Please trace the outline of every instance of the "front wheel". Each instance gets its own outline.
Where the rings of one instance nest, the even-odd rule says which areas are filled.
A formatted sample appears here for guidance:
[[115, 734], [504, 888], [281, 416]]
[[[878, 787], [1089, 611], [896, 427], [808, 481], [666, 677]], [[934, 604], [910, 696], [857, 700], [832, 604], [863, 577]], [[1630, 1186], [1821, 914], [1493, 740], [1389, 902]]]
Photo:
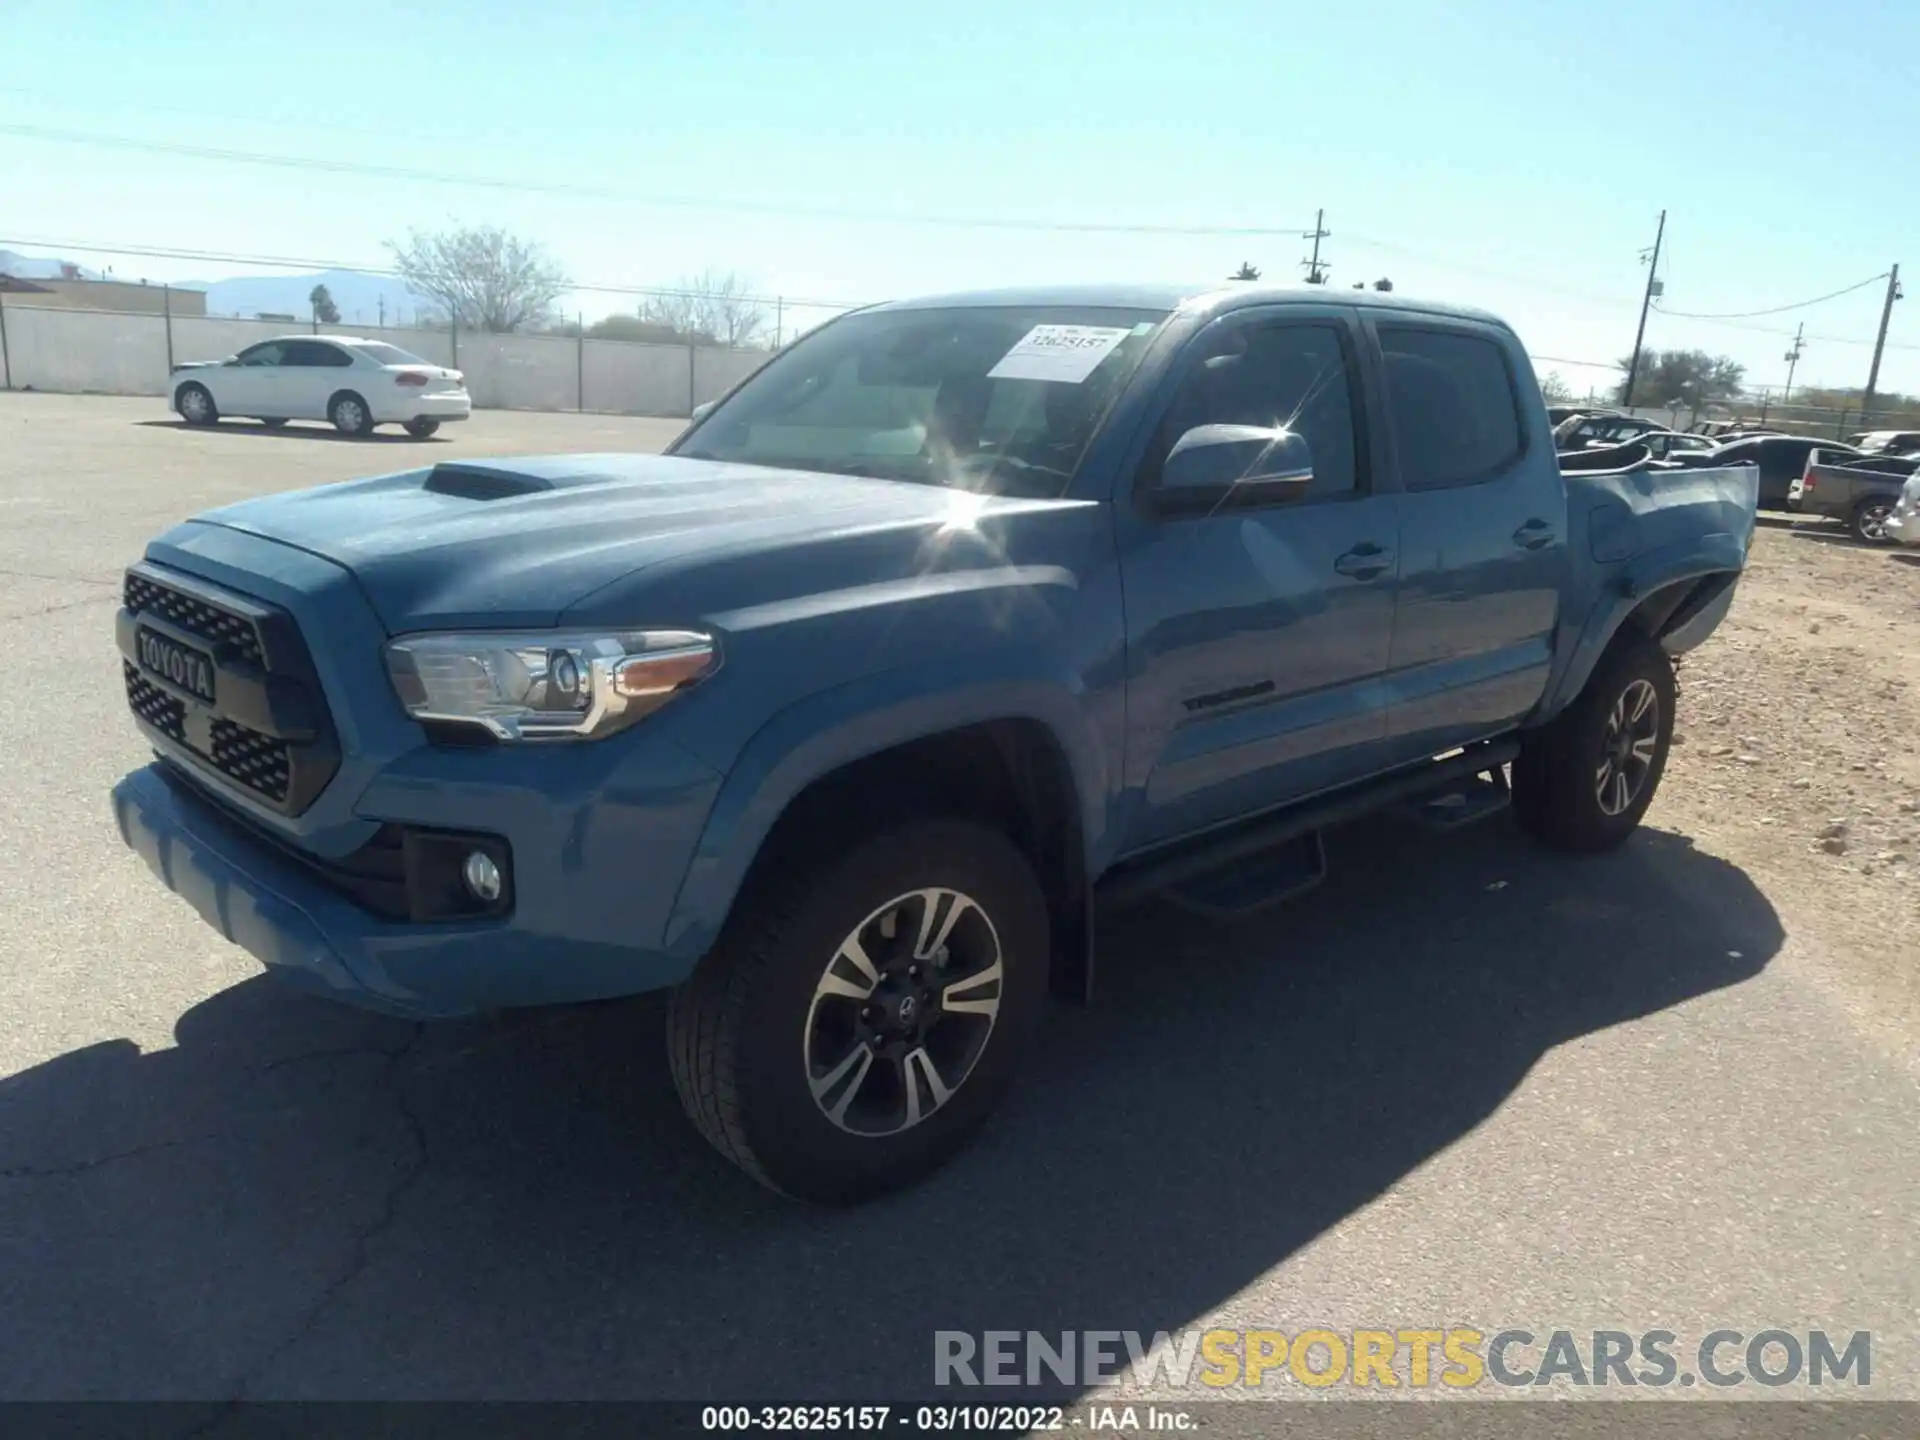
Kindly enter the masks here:
[[429, 438], [437, 432], [440, 427], [440, 422], [433, 419], [416, 419], [405, 423], [404, 428], [409, 435], [417, 439], [424, 439]]
[[351, 392], [346, 392], [334, 397], [329, 406], [328, 417], [337, 430], [344, 434], [359, 436], [370, 434], [374, 427], [369, 407], [363, 398]]
[[179, 387], [175, 399], [175, 409], [189, 425], [211, 425], [218, 422], [219, 414], [211, 393], [201, 384], [190, 382]]
[[1511, 770], [1514, 809], [1521, 826], [1533, 837], [1556, 848], [1581, 853], [1601, 852], [1622, 844], [1638, 826], [1656, 792], [1668, 756], [1675, 715], [1676, 689], [1671, 661], [1656, 641], [1636, 632], [1616, 640], [1574, 702], [1549, 724], [1527, 735]]
[[1848, 528], [1851, 536], [1862, 543], [1882, 545], [1889, 542], [1886, 526], [1896, 506], [1891, 498], [1876, 497], [1863, 500], [1855, 506], [1848, 518]]
[[716, 1148], [765, 1185], [795, 1197], [829, 1203], [852, 1203], [909, 1183], [952, 1157], [982, 1124], [1008, 1086], [1045, 1003], [1049, 920], [1040, 887], [1021, 852], [1000, 833], [975, 824], [943, 820], [910, 822], [744, 900], [717, 945], [673, 998], [669, 1013], [670, 1062], [677, 1090], [693, 1122]]

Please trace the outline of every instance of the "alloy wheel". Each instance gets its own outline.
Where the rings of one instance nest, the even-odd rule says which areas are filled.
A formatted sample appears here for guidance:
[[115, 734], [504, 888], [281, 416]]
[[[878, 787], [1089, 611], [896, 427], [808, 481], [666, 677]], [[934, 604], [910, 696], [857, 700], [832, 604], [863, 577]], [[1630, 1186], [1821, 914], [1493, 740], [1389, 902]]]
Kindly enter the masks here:
[[1644, 679], [1636, 679], [1623, 690], [1609, 716], [1603, 742], [1602, 762], [1595, 772], [1595, 794], [1602, 813], [1614, 817], [1625, 812], [1639, 795], [1652, 768], [1657, 749], [1660, 720], [1659, 698], [1652, 684]]
[[1004, 971], [1000, 939], [987, 913], [973, 898], [956, 890], [933, 887], [901, 894], [873, 911], [842, 940], [817, 982], [805, 1024], [804, 1061], [810, 1091], [821, 1113], [838, 1128], [858, 1136], [881, 1137], [909, 1131], [943, 1108], [962, 1087], [987, 1047], [999, 1012]]

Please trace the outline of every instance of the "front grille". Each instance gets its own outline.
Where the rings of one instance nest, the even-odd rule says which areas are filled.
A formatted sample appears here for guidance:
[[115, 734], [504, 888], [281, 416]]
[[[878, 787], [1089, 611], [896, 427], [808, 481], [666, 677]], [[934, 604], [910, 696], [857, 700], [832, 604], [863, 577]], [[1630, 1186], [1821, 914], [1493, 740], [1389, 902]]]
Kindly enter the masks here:
[[[118, 630], [128, 703], [138, 720], [183, 752], [180, 760], [287, 814], [301, 814], [337, 772], [340, 757], [331, 721], [306, 645], [290, 613], [240, 595], [231, 596], [183, 575], [175, 584], [169, 572], [146, 563], [126, 572]], [[142, 669], [139, 633], [141, 627], [174, 631], [205, 646], [214, 667], [214, 704]]]
[[208, 759], [224, 774], [278, 804], [286, 800], [291, 779], [290, 748], [286, 742], [264, 735], [227, 719], [216, 719], [211, 723]]
[[137, 716], [177, 742], [185, 743], [184, 725], [185, 704], [146, 680], [132, 664], [123, 661], [128, 701]]
[[264, 664], [264, 656], [258, 632], [250, 621], [177, 590], [169, 588], [138, 574], [129, 572], [124, 583], [123, 602], [130, 611], [150, 613], [180, 629], [209, 641], [217, 648], [228, 646], [237, 657], [255, 665]]

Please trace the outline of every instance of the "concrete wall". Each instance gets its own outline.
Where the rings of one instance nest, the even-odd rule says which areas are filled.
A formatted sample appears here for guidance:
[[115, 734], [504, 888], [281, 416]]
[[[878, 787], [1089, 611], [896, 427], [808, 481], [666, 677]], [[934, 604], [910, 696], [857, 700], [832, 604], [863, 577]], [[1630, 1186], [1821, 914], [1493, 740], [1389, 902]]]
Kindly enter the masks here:
[[[456, 338], [443, 331], [322, 325], [320, 332], [374, 337], [437, 364], [459, 367], [477, 407], [684, 416], [697, 404], [718, 397], [767, 358], [765, 352], [526, 335], [495, 335], [463, 332]], [[15, 389], [158, 396], [165, 393], [170, 337], [172, 362], [223, 359], [259, 341], [307, 329], [277, 321], [130, 314], [22, 304], [27, 297], [0, 297], [0, 325], [6, 337], [6, 370], [0, 381]]]

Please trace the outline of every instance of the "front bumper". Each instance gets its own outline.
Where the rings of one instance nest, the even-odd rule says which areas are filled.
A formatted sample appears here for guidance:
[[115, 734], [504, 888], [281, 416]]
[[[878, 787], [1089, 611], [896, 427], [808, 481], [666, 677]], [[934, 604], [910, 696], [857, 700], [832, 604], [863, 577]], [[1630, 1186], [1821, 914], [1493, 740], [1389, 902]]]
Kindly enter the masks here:
[[[123, 777], [112, 793], [112, 806], [122, 837], [166, 886], [190, 905], [210, 927], [261, 961], [275, 977], [297, 989], [381, 1012], [417, 1018], [451, 1018], [500, 1009], [611, 998], [661, 988], [681, 980], [697, 957], [641, 943], [650, 927], [641, 922], [632, 936], [619, 933], [621, 910], [635, 918], [663, 905], [645, 894], [663, 874], [632, 876], [606, 893], [610, 877], [584, 873], [558, 877], [528, 841], [527, 860], [516, 868], [516, 913], [503, 919], [414, 923], [380, 918], [196, 792], [195, 787], [157, 763]], [[554, 924], [556, 912], [576, 915], [584, 924]], [[678, 889], [677, 873], [663, 893], [666, 907]]]

